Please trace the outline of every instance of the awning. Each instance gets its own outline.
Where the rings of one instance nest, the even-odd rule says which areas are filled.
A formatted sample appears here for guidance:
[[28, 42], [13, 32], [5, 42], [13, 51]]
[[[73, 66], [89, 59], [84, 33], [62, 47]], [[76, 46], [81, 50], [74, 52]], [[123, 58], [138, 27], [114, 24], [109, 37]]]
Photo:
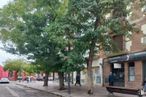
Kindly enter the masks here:
[[135, 61], [142, 60], [146, 60], [146, 51], [142, 52], [133, 53], [129, 54], [120, 56], [109, 58], [109, 63], [117, 63], [129, 61]]
[[146, 60], [146, 50], [145, 52], [141, 52], [135, 53], [129, 55], [129, 60], [131, 61], [136, 60], [134, 61], [141, 60]]
[[118, 63], [126, 61], [128, 61], [128, 59], [127, 55], [123, 55], [125, 56], [121, 56], [109, 58], [109, 63]]

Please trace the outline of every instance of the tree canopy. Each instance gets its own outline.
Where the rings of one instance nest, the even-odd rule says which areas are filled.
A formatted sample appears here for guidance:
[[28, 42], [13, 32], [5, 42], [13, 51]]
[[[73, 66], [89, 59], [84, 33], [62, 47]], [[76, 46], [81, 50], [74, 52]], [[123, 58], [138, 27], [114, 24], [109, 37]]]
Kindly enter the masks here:
[[16, 60], [6, 60], [4, 63], [4, 70], [7, 70], [12, 72], [13, 71], [21, 72], [23, 69], [24, 65], [29, 64], [23, 60], [18, 59]]
[[[12, 53], [23, 54], [28, 56], [28, 58], [33, 59], [36, 63], [41, 64], [45, 71], [54, 71], [69, 72], [83, 69], [83, 62], [87, 62], [88, 77], [89, 83], [89, 89], [88, 94], [93, 92], [92, 86], [93, 88], [92, 69], [92, 64], [94, 55], [101, 50], [108, 52], [116, 52], [121, 50], [119, 48], [115, 47], [115, 43], [112, 38], [113, 35], [119, 35], [128, 36], [133, 29], [132, 25], [128, 21], [127, 16], [129, 16], [131, 11], [131, 6], [132, 0], [15, 0], [10, 3], [2, 9], [0, 11], [0, 25], [2, 29], [0, 30], [1, 35], [1, 39], [5, 42], [9, 42], [9, 45], [6, 44], [5, 47], [6, 50]], [[145, 4], [144, 0], [141, 0], [140, 4]], [[88, 56], [85, 58], [86, 53]]]

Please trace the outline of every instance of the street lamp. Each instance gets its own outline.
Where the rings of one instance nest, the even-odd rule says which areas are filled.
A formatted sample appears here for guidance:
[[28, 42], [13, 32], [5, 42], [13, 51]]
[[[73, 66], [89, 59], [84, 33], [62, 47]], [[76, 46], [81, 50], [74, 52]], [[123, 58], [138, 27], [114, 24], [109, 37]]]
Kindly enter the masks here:
[[[70, 81], [70, 72], [66, 73], [68, 74], [68, 94], [71, 94], [71, 90]], [[67, 48], [67, 52], [70, 51], [70, 44]]]

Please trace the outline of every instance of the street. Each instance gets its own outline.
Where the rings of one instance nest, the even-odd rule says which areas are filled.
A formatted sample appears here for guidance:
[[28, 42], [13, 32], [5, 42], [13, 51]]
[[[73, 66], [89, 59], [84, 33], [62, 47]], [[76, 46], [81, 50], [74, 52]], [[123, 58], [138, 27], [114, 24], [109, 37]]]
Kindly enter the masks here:
[[[43, 91], [51, 92], [56, 94], [61, 95], [64, 97], [71, 97], [69, 96], [74, 97], [137, 97], [137, 95], [131, 95], [119, 93], [114, 93], [114, 95], [108, 93], [106, 89], [104, 88], [106, 87], [95, 86], [94, 89], [94, 94], [92, 95], [88, 95], [86, 91], [87, 91], [87, 87], [83, 85], [81, 86], [79, 86], [71, 85], [71, 95], [68, 94], [68, 90], [67, 89], [63, 90], [62, 91], [58, 90], [58, 86], [57, 82], [53, 81], [49, 81], [48, 83], [49, 87], [44, 87], [42, 86], [43, 82], [41, 81], [38, 81], [29, 83], [23, 82], [17, 82], [15, 83], [19, 86], [17, 87], [21, 86], [30, 87], [36, 89], [45, 90]], [[67, 82], [66, 85], [67, 87]]]
[[9, 84], [0, 84], [0, 97], [58, 97], [58, 96], [51, 94], [49, 94], [49, 93], [37, 90], [36, 90], [29, 88], [21, 86], [11, 83]]

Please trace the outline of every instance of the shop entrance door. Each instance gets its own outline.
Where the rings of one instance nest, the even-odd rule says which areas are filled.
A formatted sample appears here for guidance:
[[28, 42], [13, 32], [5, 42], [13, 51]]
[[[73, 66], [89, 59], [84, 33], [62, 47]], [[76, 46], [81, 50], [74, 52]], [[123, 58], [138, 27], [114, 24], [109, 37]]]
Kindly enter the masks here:
[[146, 80], [146, 61], [143, 61], [143, 80]]
[[111, 65], [112, 67], [111, 66], [112, 72], [114, 76], [114, 86], [124, 86], [124, 64], [120, 63], [114, 63]]

